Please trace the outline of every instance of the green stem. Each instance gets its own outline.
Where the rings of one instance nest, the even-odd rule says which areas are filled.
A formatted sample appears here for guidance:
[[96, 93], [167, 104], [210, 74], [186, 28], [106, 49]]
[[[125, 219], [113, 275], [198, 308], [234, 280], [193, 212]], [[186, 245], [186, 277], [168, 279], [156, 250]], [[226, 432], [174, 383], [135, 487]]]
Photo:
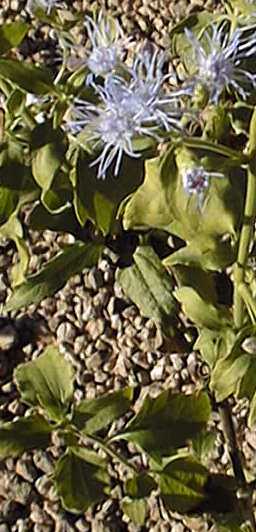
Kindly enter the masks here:
[[112, 458], [120, 463], [122, 463], [128, 470], [132, 471], [133, 474], [138, 474], [138, 471], [136, 467], [116, 451], [110, 447], [100, 438], [96, 436], [94, 436], [84, 435], [80, 432], [76, 430], [76, 433], [78, 437], [83, 439], [85, 442], [89, 442], [93, 444], [97, 444], [97, 446], [101, 448], [104, 452]]
[[256, 169], [252, 168], [255, 166], [251, 163], [248, 168], [247, 187], [243, 223], [240, 236], [237, 260], [234, 271], [234, 319], [235, 327], [238, 329], [243, 325], [243, 313], [244, 303], [240, 291], [240, 285], [243, 283], [245, 270], [249, 253], [249, 248], [253, 231], [253, 226], [256, 213]]
[[224, 145], [219, 144], [215, 144], [211, 142], [198, 138], [182, 138], [182, 143], [189, 148], [199, 149], [204, 150], [208, 150], [212, 152], [226, 157], [232, 160], [237, 163], [242, 164], [248, 164], [249, 159], [248, 155], [242, 153], [232, 149]]
[[241, 455], [237, 444], [236, 433], [231, 412], [230, 407], [227, 401], [224, 401], [219, 404], [219, 412], [222, 423], [222, 426], [229, 453], [230, 459], [233, 467], [234, 475], [241, 490], [244, 495], [240, 500], [241, 502], [241, 510], [245, 518], [245, 520], [249, 522], [252, 532], [256, 532], [256, 524], [252, 506], [251, 491], [247, 483], [243, 469]]
[[249, 288], [248, 287], [245, 283], [241, 283], [238, 288], [238, 290], [243, 300], [252, 316], [251, 317], [251, 318], [254, 324], [256, 320], [256, 304], [254, 299]]

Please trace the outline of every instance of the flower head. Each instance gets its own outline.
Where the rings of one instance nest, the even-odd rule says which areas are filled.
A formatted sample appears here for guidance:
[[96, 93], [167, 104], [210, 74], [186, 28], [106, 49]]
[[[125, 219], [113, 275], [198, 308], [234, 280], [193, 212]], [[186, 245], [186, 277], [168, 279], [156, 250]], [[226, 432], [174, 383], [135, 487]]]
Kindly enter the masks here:
[[186, 29], [186, 34], [193, 47], [196, 63], [196, 71], [194, 80], [207, 88], [209, 95], [210, 101], [217, 103], [220, 96], [224, 89], [234, 89], [242, 99], [246, 99], [249, 94], [244, 87], [250, 85], [254, 88], [256, 87], [256, 75], [246, 70], [242, 66], [242, 62], [255, 53], [256, 48], [254, 35], [244, 34], [249, 27], [238, 28], [231, 34], [225, 31], [224, 25], [218, 26], [215, 24], [211, 24], [211, 32], [205, 31], [203, 35], [206, 39], [205, 47], [194, 35], [190, 30]]
[[211, 178], [222, 178], [225, 176], [221, 173], [215, 172], [209, 172], [205, 170], [203, 166], [193, 166], [195, 167], [185, 169], [182, 173], [182, 177], [183, 185], [185, 192], [190, 196], [196, 196], [197, 198], [198, 207], [201, 209], [202, 208], [206, 193], [209, 187]]
[[139, 153], [134, 151], [133, 140], [139, 136], [148, 136], [160, 140], [161, 129], [169, 131], [175, 129], [182, 130], [180, 119], [182, 115], [179, 96], [188, 93], [184, 91], [175, 91], [166, 94], [162, 86], [168, 76], [162, 74], [163, 53], [155, 50], [152, 56], [148, 55], [142, 55], [136, 60], [130, 71], [130, 79], [127, 80], [120, 76], [114, 75], [106, 77], [103, 86], [97, 85], [91, 80], [91, 84], [99, 98], [99, 105], [90, 104], [82, 100], [76, 100], [72, 113], [73, 119], [68, 127], [75, 133], [79, 132], [85, 128], [96, 150], [99, 146], [103, 146], [102, 153], [93, 164], [99, 163], [98, 172], [98, 177], [105, 177], [107, 170], [114, 159], [116, 159], [114, 174], [118, 174], [123, 153], [133, 157], [140, 157]]
[[130, 38], [126, 38], [122, 29], [117, 20], [104, 16], [102, 11], [100, 11], [96, 22], [91, 17], [86, 17], [85, 26], [87, 30], [88, 36], [92, 46], [92, 49], [87, 60], [87, 65], [94, 76], [105, 76], [112, 73], [123, 61], [124, 53], [131, 40]]
[[28, 0], [27, 5], [27, 9], [28, 11], [33, 13], [34, 9], [36, 8], [40, 8], [44, 10], [49, 15], [53, 7], [60, 8], [64, 7], [64, 2], [60, 0]]

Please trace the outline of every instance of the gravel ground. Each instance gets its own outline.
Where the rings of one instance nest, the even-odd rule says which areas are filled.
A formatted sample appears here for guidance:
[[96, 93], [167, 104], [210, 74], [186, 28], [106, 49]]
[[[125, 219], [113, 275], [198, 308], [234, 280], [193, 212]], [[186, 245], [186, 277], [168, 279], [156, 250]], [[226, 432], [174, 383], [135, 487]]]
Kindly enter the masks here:
[[[129, 302], [114, 279], [117, 257], [107, 250], [97, 266], [84, 274], [75, 276], [55, 297], [46, 299], [39, 307], [30, 306], [25, 313], [2, 314], [0, 321], [0, 419], [8, 421], [24, 414], [25, 408], [20, 402], [12, 377], [12, 371], [19, 362], [36, 358], [48, 343], [54, 342], [76, 370], [76, 399], [91, 398], [128, 385], [141, 384], [143, 388], [134, 408], [139, 407], [146, 393], [155, 394], [168, 387], [176, 391], [193, 392], [207, 376], [207, 368], [195, 352], [183, 354], [170, 353], [160, 333], [151, 320], [143, 318], [136, 307]], [[80, 516], [75, 516], [62, 510], [50, 479], [53, 461], [62, 451], [61, 443], [56, 436], [48, 450], [25, 453], [17, 459], [9, 459], [0, 465], [0, 532], [24, 532], [28, 531], [47, 532], [91, 531], [96, 532], [120, 531], [139, 532], [164, 532], [215, 531], [215, 527], [205, 519], [193, 518], [185, 519], [177, 515], [169, 515], [156, 497], [151, 497], [149, 514], [144, 527], [137, 527], [124, 516], [120, 508], [120, 494], [117, 490], [115, 499], [109, 500]], [[119, 18], [126, 31], [142, 38], [149, 38], [161, 45], [165, 45], [170, 28], [185, 15], [204, 7], [217, 10], [220, 2], [153, 0], [115, 0], [92, 2], [87, 0], [73, 3], [73, 9], [83, 9], [86, 14], [97, 4], [104, 7]], [[30, 272], [35, 271], [56, 252], [64, 242], [73, 242], [70, 235], [60, 236], [50, 231], [28, 233], [31, 257]], [[256, 432], [249, 431], [246, 425], [247, 407], [245, 402], [234, 405], [233, 412], [242, 448], [251, 468], [255, 470]], [[45, 54], [50, 57], [54, 42], [47, 29], [34, 27], [21, 50], [21, 55], [34, 61]], [[4, 303], [10, 292], [9, 272], [11, 266], [17, 259], [12, 242], [0, 241], [0, 304]], [[219, 415], [215, 412], [210, 423], [211, 429], [216, 431], [216, 443], [209, 460], [213, 470], [231, 472], [227, 450], [220, 427]], [[14, 19], [18, 16], [26, 16], [24, 9], [26, 1], [2, 1], [3, 6], [0, 10], [0, 21]], [[143, 463], [144, 455], [140, 456], [132, 445], [128, 444], [125, 448], [127, 455], [137, 464]], [[112, 463], [112, 470], [122, 478], [124, 474], [122, 467]]]

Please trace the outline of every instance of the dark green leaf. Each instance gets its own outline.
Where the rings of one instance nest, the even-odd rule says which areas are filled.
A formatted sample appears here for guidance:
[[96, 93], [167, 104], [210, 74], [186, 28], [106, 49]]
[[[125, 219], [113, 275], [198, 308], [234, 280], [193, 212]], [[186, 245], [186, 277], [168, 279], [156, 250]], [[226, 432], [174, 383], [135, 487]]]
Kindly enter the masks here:
[[52, 78], [47, 70], [19, 61], [12, 59], [0, 59], [0, 69], [1, 77], [5, 78], [13, 82], [23, 89], [30, 93], [34, 93], [40, 95], [49, 93], [58, 94], [58, 90], [56, 86], [54, 86]]
[[100, 501], [106, 497], [106, 489], [109, 482], [109, 478], [107, 473], [102, 467], [98, 467], [87, 461], [87, 454], [83, 453], [83, 449], [72, 447], [67, 450], [64, 456], [58, 460], [55, 470], [55, 480], [57, 491], [61, 499], [63, 505], [66, 510], [75, 513], [80, 513], [84, 512], [92, 505]]
[[[72, 180], [74, 187], [74, 206], [79, 223], [83, 226], [88, 218], [96, 222], [101, 230], [106, 234], [116, 213], [121, 201], [137, 189], [141, 183], [143, 175], [143, 159], [135, 160], [128, 157], [124, 157], [118, 177], [114, 177], [113, 173], [109, 173], [105, 180], [97, 178], [97, 170], [95, 166], [91, 167], [94, 158], [83, 152], [78, 156], [76, 167], [73, 173]], [[104, 205], [104, 212], [101, 212], [101, 205]]]
[[22, 41], [27, 33], [29, 29], [29, 25], [26, 23], [21, 21], [17, 21], [19, 22], [7, 23], [2, 25], [0, 29], [0, 55], [5, 53], [12, 48], [18, 46]]
[[34, 206], [34, 208], [29, 217], [29, 224], [33, 229], [42, 230], [48, 229], [52, 231], [69, 233], [79, 236], [81, 232], [81, 228], [76, 219], [73, 207], [68, 205], [62, 212], [58, 213], [50, 213], [43, 205], [39, 204]]
[[150, 454], [166, 456], [172, 452], [174, 448], [185, 446], [187, 441], [204, 429], [210, 414], [210, 404], [208, 396], [204, 393], [187, 396], [181, 395], [179, 396], [173, 395], [171, 390], [166, 390], [155, 398], [146, 397], [140, 411], [126, 426], [124, 432], [115, 436], [111, 439], [120, 439], [122, 438], [135, 443]]
[[205, 487], [208, 477], [208, 472], [206, 468], [191, 458], [187, 457], [188, 458], [176, 458], [167, 465], [159, 476], [159, 481], [158, 479], [162, 499], [169, 510], [181, 513], [188, 513], [196, 510], [206, 498]]
[[72, 422], [83, 432], [87, 434], [92, 434], [106, 427], [116, 419], [117, 419], [127, 412], [131, 404], [133, 396], [133, 388], [125, 388], [125, 389], [94, 399], [81, 401], [74, 409], [74, 414]]
[[174, 287], [172, 279], [163, 266], [159, 258], [150, 246], [139, 246], [133, 255], [134, 265], [128, 267], [118, 272], [117, 279], [126, 294], [139, 308], [142, 315], [152, 318], [162, 327], [166, 335], [171, 336], [174, 334], [173, 326], [176, 316], [177, 307], [172, 294]]
[[50, 444], [50, 436], [52, 429], [51, 425], [41, 416], [37, 415], [32, 415], [28, 417], [21, 418], [13, 422], [3, 423], [0, 427], [0, 458], [4, 459], [9, 456], [16, 456], [26, 451], [36, 448], [47, 448]]
[[46, 411], [49, 417], [56, 421], [63, 420], [69, 409], [73, 393], [74, 371], [70, 363], [69, 364], [54, 346], [49, 346], [41, 356], [34, 360], [20, 365], [15, 371], [15, 376], [22, 400], [27, 403], [33, 406], [41, 405]]
[[37, 273], [28, 277], [27, 281], [17, 288], [7, 303], [6, 309], [11, 310], [17, 309], [32, 304], [37, 304], [46, 297], [49, 297], [62, 288], [71, 276], [81, 272], [86, 268], [92, 267], [97, 263], [102, 249], [102, 244], [94, 243], [85, 244], [77, 241], [76, 243], [66, 247], [63, 252], [61, 252], [55, 257], [44, 267]]
[[152, 477], [145, 473], [140, 474], [135, 476], [127, 480], [125, 487], [125, 492], [132, 498], [142, 498], [150, 496], [151, 491], [156, 489], [157, 485], [155, 481]]

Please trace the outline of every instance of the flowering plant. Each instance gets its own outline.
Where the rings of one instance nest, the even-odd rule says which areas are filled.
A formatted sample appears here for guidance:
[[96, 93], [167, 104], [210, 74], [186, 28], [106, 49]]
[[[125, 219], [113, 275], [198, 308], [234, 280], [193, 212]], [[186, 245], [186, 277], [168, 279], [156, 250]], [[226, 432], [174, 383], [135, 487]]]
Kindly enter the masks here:
[[[81, 512], [110, 493], [110, 481], [105, 462], [83, 446], [96, 444], [110, 457], [123, 462], [132, 476], [126, 483], [125, 511], [132, 516], [138, 507], [137, 524], [144, 524], [146, 511], [143, 499], [157, 489], [167, 509], [184, 513], [210, 513], [220, 524], [220, 530], [238, 530], [245, 522], [256, 531], [251, 495], [256, 481], [248, 482], [237, 447], [227, 399], [230, 395], [247, 398], [249, 405], [249, 426], [256, 423], [255, 339], [256, 308], [255, 303], [256, 125], [256, 49], [255, 40], [256, 20], [252, 1], [229, 1], [220, 15], [203, 12], [192, 15], [172, 29], [169, 50], [163, 51], [148, 43], [139, 46], [132, 38], [127, 38], [119, 24], [105, 13], [83, 19], [74, 12], [68, 12], [66, 2], [28, 1], [29, 15], [49, 24], [58, 46], [58, 61], [48, 69], [11, 58], [10, 50], [20, 45], [30, 28], [27, 22], [8, 23], [0, 32], [0, 85], [2, 108], [0, 167], [0, 234], [15, 242], [20, 257], [12, 272], [13, 291], [4, 307], [14, 317], [18, 310], [31, 304], [36, 305], [59, 290], [71, 276], [95, 265], [106, 246], [119, 255], [117, 280], [128, 297], [139, 307], [142, 314], [155, 320], [170, 348], [182, 352], [197, 348], [209, 368], [209, 379], [194, 396], [172, 396], [169, 389], [155, 399], [146, 399], [139, 413], [126, 424], [123, 432], [108, 436], [107, 427], [131, 408], [134, 393], [131, 389], [76, 406], [72, 403], [73, 375], [71, 368], [50, 351], [17, 369], [16, 378], [23, 401], [40, 412], [0, 426], [0, 456], [4, 457], [40, 445], [49, 446], [51, 431], [60, 430], [65, 437], [66, 453], [57, 463], [55, 473], [57, 489], [66, 509]], [[222, 413], [234, 476], [213, 474], [200, 462], [201, 454], [195, 451], [198, 441], [209, 442], [206, 425], [211, 409], [209, 396]], [[36, 273], [29, 275], [29, 258], [21, 215], [25, 209], [28, 228], [70, 233], [74, 239]], [[146, 472], [138, 471], [117, 453], [112, 444], [120, 439], [131, 441], [148, 453], [149, 464]], [[78, 472], [88, 483], [80, 493], [66, 486], [69, 471]], [[80, 24], [90, 46], [89, 50], [77, 45], [75, 29]], [[174, 70], [172, 57], [179, 57], [179, 67]]]

